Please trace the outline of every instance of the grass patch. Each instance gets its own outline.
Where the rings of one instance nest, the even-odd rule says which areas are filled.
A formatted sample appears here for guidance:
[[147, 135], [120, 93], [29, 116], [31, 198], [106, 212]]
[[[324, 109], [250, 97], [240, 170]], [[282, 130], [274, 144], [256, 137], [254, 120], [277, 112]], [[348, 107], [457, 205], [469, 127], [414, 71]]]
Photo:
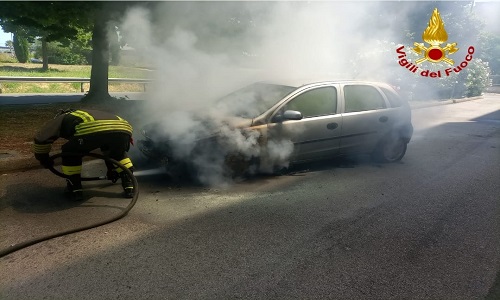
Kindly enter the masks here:
[[[49, 69], [44, 71], [41, 64], [27, 63], [0, 63], [0, 76], [25, 77], [73, 77], [90, 78], [91, 70], [91, 65], [49, 65]], [[81, 92], [80, 87], [80, 83], [26, 83], [1, 83], [1, 93], [70, 93]], [[109, 66], [109, 78], [149, 78], [151, 71], [143, 69], [120, 66]], [[141, 92], [145, 89], [142, 84], [114, 83], [110, 83], [109, 88], [109, 92]], [[84, 91], [89, 91], [89, 83], [84, 83]]]
[[[22, 83], [6, 82], [1, 84], [1, 89], [0, 87], [2, 93], [81, 93], [81, 83], [28, 83], [30, 82]], [[115, 82], [109, 84], [109, 92], [143, 92], [144, 88], [143, 84], [127, 83], [113, 83]], [[90, 83], [83, 83], [83, 92], [88, 92], [90, 88]]]
[[16, 63], [17, 61], [17, 60], [12, 54], [8, 53], [0, 53], [0, 63]]
[[20, 77], [18, 76], [37, 77], [90, 77], [90, 66], [67, 65], [49, 65], [49, 70], [43, 70], [41, 64], [23, 63], [2, 63], [0, 66], [0, 76], [13, 76]]
[[76, 93], [80, 92], [80, 83], [20, 83], [8, 82], [6, 83], [2, 83], [2, 93], [66, 93], [70, 92], [72, 93]]
[[[27, 63], [0, 63], [0, 76], [20, 76], [43, 77], [84, 77], [89, 78], [91, 73], [91, 65], [50, 65], [48, 70], [44, 71], [41, 64]], [[120, 66], [109, 66], [109, 78], [147, 78], [150, 72], [150, 71], [143, 69]]]

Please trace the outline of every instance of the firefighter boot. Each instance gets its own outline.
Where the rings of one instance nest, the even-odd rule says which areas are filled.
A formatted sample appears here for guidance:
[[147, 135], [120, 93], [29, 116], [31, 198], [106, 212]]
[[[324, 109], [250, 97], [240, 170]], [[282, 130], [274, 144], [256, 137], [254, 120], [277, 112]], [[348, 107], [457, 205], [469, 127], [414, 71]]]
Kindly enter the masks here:
[[81, 181], [81, 177], [78, 173], [78, 175], [73, 175], [69, 176], [66, 180], [67, 185], [65, 190], [65, 194], [73, 201], [82, 201], [83, 199], [83, 194]]
[[[134, 194], [134, 187], [133, 182], [129, 175], [124, 171], [123, 171], [118, 174], [120, 174], [122, 186], [124, 190], [124, 194], [126, 198], [133, 198]], [[129, 170], [132, 172], [132, 171], [130, 168]]]

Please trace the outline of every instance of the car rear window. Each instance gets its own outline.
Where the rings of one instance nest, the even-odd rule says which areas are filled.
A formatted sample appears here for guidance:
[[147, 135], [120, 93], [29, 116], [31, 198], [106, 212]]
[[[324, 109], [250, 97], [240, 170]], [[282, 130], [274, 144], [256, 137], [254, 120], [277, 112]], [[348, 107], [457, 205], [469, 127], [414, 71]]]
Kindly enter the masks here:
[[388, 99], [391, 105], [391, 107], [398, 107], [402, 106], [401, 98], [395, 93], [395, 92], [383, 87], [381, 87], [381, 89], [384, 93]]
[[381, 109], [386, 108], [386, 104], [384, 99], [378, 90], [372, 86], [366, 85], [345, 85], [344, 88], [345, 110], [346, 113]]

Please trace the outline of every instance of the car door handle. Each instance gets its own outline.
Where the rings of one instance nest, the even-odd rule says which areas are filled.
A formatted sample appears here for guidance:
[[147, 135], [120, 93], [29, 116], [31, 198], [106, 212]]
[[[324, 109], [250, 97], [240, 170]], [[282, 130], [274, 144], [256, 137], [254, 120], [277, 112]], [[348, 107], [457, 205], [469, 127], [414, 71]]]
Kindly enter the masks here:
[[379, 118], [379, 121], [382, 122], [387, 122], [388, 121], [388, 117], [387, 116], [383, 116]]
[[328, 128], [326, 129], [332, 130], [336, 129], [338, 126], [338, 124], [336, 123], [328, 123], [326, 127]]

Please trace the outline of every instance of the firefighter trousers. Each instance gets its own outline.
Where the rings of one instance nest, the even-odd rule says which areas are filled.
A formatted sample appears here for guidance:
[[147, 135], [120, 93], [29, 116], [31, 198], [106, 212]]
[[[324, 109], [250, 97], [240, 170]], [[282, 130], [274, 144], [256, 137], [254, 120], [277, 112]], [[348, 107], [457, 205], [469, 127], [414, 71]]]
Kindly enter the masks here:
[[[62, 153], [80, 153], [85, 154], [97, 149], [100, 149], [104, 155], [119, 162], [127, 168], [130, 169], [134, 166], [127, 154], [130, 147], [130, 136], [125, 133], [114, 132], [110, 133], [102, 133], [89, 135], [77, 136], [70, 139], [61, 147]], [[62, 170], [64, 174], [69, 176], [81, 174], [82, 164], [82, 156], [66, 156], [62, 155]], [[121, 168], [115, 166], [107, 161], [106, 163], [108, 170], [114, 170], [120, 173], [122, 172]]]

